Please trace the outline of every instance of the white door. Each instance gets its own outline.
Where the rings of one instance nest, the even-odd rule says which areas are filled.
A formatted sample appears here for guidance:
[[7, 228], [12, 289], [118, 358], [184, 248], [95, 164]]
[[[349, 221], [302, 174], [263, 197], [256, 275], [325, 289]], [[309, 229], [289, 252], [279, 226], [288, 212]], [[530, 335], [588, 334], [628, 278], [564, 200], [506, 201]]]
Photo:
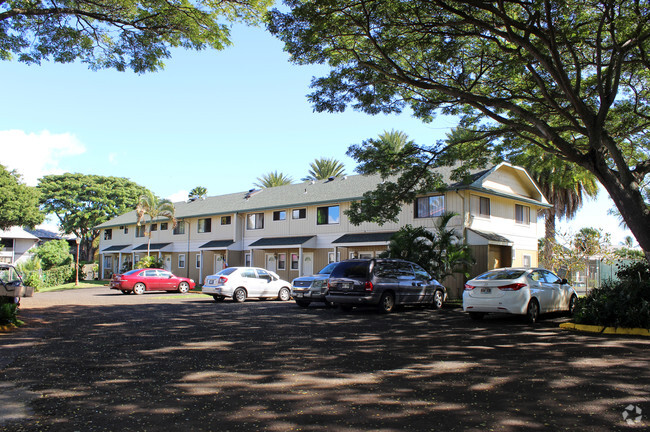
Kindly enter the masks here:
[[[164, 269], [168, 271], [171, 271], [171, 264], [172, 259], [170, 255], [165, 255], [164, 260]], [[187, 263], [186, 264], [187, 266]]]
[[276, 272], [276, 260], [274, 254], [266, 254], [266, 264], [265, 268], [270, 271], [275, 272]]
[[218, 273], [220, 271], [224, 269], [224, 262], [223, 255], [219, 254], [215, 254], [214, 257], [214, 273]]
[[303, 253], [303, 259], [302, 274], [305, 275], [310, 275], [314, 274], [313, 269], [314, 271], [313, 264], [313, 253], [309, 252], [311, 253]]

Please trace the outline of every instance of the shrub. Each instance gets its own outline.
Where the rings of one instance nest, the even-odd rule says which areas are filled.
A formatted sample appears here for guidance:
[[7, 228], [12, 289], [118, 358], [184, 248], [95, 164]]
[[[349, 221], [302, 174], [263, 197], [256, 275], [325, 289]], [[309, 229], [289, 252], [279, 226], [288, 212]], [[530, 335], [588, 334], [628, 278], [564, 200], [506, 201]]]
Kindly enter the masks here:
[[636, 262], [631, 264], [621, 266], [616, 276], [621, 280], [613, 281], [606, 281], [602, 287], [594, 289], [584, 298], [579, 300], [574, 317], [575, 323], [615, 327], [638, 328], [650, 328], [650, 280], [647, 263]]
[[23, 278], [23, 282], [25, 286], [33, 287], [35, 291], [37, 291], [45, 287], [40, 271], [30, 271], [26, 272]]
[[0, 325], [12, 324], [17, 325], [21, 324], [21, 321], [17, 319], [18, 305], [13, 302], [13, 298], [4, 297], [0, 297]]
[[43, 281], [45, 286], [49, 287], [61, 285], [66, 283], [74, 281], [75, 277], [75, 270], [74, 266], [66, 265], [63, 266], [55, 267], [43, 272]]
[[162, 260], [157, 259], [155, 256], [150, 255], [142, 259], [137, 263], [136, 263], [135, 267], [139, 269], [146, 268], [164, 268], [164, 264]]
[[44, 243], [36, 248], [35, 253], [40, 259], [44, 269], [48, 269], [61, 266], [72, 263], [73, 257], [71, 253], [69, 244], [64, 240], [53, 240]]

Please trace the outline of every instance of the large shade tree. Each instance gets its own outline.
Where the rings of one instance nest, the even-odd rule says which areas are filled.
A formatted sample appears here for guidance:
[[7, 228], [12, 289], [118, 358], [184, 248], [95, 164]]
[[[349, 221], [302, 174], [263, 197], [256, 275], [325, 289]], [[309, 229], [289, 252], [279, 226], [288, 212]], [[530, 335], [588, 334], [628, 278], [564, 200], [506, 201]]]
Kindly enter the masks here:
[[137, 204], [138, 199], [147, 189], [128, 179], [118, 177], [68, 173], [59, 175], [46, 175], [39, 180], [38, 189], [41, 193], [41, 205], [44, 212], [55, 215], [63, 232], [74, 234], [81, 239], [81, 253], [89, 262], [94, 256], [94, 242], [100, 233], [96, 226], [130, 210]]
[[0, 229], [4, 230], [14, 226], [26, 226], [33, 227], [44, 220], [44, 216], [39, 210], [39, 193], [36, 188], [30, 187], [23, 183], [20, 175], [15, 171], [8, 171], [5, 166], [0, 164]]
[[180, 47], [199, 50], [206, 48], [221, 49], [230, 44], [229, 23], [243, 22], [249, 24], [257, 24], [268, 7], [272, 4], [272, 0], [183, 0], [177, 1], [153, 0], [44, 0], [40, 1], [20, 0], [0, 0], [0, 59], [4, 60], [13, 58], [28, 64], [39, 64], [45, 60], [66, 63], [78, 60], [88, 64], [92, 69], [113, 68], [120, 70], [131, 69], [137, 72], [155, 71], [163, 67], [163, 60], [170, 57], [170, 48]]
[[[341, 111], [349, 106], [370, 114], [402, 112], [407, 107], [423, 121], [430, 121], [439, 113], [457, 115], [463, 136], [418, 148], [415, 166], [402, 165], [410, 180], [393, 188], [383, 200], [410, 198], [407, 192], [438, 181], [428, 168], [461, 160], [468, 168], [495, 153], [506, 157], [534, 146], [562, 160], [576, 164], [593, 174], [607, 191], [645, 253], [650, 259], [650, 210], [641, 190], [650, 169], [650, 73], [650, 3], [636, 0], [515, 0], [490, 1], [482, 0], [347, 0], [313, 1], [286, 0], [287, 9], [272, 11], [268, 29], [282, 39], [293, 61], [300, 64], [327, 63], [331, 70], [328, 76], [314, 79], [310, 99], [317, 111]], [[455, 172], [458, 179], [468, 174], [465, 168]]]

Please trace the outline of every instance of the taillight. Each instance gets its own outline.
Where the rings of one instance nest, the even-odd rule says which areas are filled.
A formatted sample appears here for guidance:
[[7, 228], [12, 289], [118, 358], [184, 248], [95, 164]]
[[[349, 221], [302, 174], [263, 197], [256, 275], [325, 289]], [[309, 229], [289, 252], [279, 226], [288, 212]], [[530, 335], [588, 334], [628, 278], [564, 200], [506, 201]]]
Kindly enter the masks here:
[[366, 281], [364, 285], [365, 291], [373, 291], [374, 286], [373, 285], [371, 281]]
[[526, 284], [520, 283], [515, 283], [507, 285], [498, 287], [500, 290], [509, 291], [517, 291], [527, 286]]
[[219, 278], [218, 283], [219, 284], [225, 284], [228, 280], [227, 278], [222, 276], [222, 277]]
[[464, 287], [465, 290], [473, 290], [475, 287], [471, 285], [465, 284]]

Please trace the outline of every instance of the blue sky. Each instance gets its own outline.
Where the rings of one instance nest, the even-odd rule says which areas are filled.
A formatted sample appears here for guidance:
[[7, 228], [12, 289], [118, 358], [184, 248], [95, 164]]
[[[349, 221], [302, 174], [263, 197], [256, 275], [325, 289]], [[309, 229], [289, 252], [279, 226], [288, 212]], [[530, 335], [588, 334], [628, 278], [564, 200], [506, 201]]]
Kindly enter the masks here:
[[[345, 155], [348, 147], [392, 129], [404, 131], [417, 143], [428, 144], [443, 138], [448, 130], [455, 125], [453, 118], [441, 117], [426, 125], [408, 114], [371, 116], [350, 110], [340, 114], [314, 113], [306, 97], [312, 77], [326, 74], [325, 67], [290, 65], [280, 42], [262, 29], [237, 26], [232, 31], [233, 46], [223, 51], [175, 51], [162, 72], [141, 75], [110, 70], [91, 71], [83, 64], [44, 63], [40, 66], [29, 66], [13, 62], [0, 62], [0, 74], [4, 82], [0, 118], [1, 163], [19, 171], [28, 184], [35, 185], [39, 177], [52, 173], [72, 172], [126, 177], [150, 189], [158, 195], [178, 201], [187, 197], [187, 192], [197, 185], [206, 187], [210, 196], [250, 189], [260, 175], [278, 170], [298, 181], [307, 174], [309, 162], [321, 157], [335, 158], [345, 163], [348, 174], [354, 173], [354, 162]], [[615, 244], [625, 236], [615, 218], [605, 215], [612, 202], [602, 193], [600, 199], [590, 204], [567, 229], [576, 230], [583, 226], [600, 227], [613, 234]]]

